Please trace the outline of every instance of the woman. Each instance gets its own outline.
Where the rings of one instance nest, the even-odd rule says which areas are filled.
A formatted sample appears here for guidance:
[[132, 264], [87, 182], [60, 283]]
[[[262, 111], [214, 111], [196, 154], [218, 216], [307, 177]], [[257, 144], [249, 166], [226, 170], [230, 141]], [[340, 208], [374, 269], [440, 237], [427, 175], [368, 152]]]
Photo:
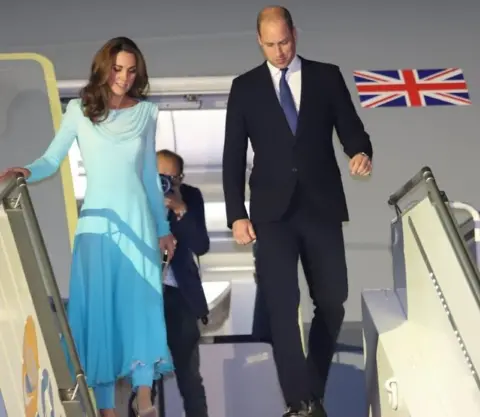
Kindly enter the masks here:
[[144, 100], [148, 89], [148, 78], [145, 60], [135, 43], [128, 38], [120, 37], [108, 41], [94, 57], [88, 84], [81, 91], [80, 98], [69, 102], [59, 130], [43, 156], [24, 168], [11, 168], [0, 175], [0, 179], [15, 172], [23, 174], [31, 184], [55, 174], [74, 141], [78, 141], [87, 177], [87, 190], [80, 214], [74, 242], [68, 311], [69, 322], [88, 384], [94, 388], [97, 404], [104, 417], [115, 417], [115, 383], [118, 378], [128, 377], [137, 391], [137, 410], [140, 417], [153, 417], [157, 415], [150, 398], [150, 388], [154, 379], [173, 370], [167, 344], [163, 307], [160, 251], [173, 255], [175, 243], [169, 229], [156, 167], [155, 150], [155, 135], [158, 107]]

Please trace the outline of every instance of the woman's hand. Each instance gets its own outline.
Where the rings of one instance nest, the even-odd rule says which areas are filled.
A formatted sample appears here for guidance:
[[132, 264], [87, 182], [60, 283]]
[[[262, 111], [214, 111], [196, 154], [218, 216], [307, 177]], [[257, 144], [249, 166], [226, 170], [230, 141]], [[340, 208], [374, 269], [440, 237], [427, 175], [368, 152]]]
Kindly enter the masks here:
[[12, 176], [16, 173], [22, 174], [25, 178], [29, 178], [31, 174], [31, 172], [27, 169], [20, 167], [12, 167], [0, 172], [0, 181], [4, 180], [11, 176]]

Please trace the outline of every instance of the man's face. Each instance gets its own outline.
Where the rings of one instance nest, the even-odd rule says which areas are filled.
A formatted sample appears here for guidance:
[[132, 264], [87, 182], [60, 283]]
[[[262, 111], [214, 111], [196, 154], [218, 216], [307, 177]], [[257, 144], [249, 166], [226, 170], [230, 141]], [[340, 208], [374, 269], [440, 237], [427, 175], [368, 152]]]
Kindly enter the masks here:
[[178, 188], [181, 184], [183, 176], [181, 174], [179, 170], [178, 164], [175, 158], [167, 157], [163, 155], [159, 155], [157, 158], [157, 169], [159, 173], [168, 176], [172, 178], [173, 186]]
[[296, 52], [296, 34], [295, 29], [292, 33], [284, 20], [279, 19], [274, 21], [266, 21], [261, 24], [260, 31], [258, 35], [258, 42], [267, 61], [268, 61], [275, 67], [280, 69], [288, 67], [295, 56]]

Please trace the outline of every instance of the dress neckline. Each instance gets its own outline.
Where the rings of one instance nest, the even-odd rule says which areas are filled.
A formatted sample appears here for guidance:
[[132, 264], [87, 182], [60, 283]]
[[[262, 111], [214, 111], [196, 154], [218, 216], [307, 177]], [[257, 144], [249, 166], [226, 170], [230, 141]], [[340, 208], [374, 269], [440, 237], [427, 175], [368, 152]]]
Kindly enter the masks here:
[[109, 109], [109, 111], [120, 112], [118, 111], [123, 111], [135, 108], [142, 103], [141, 102], [137, 100], [135, 104], [131, 106], [122, 108], [118, 108], [118, 109], [113, 108]]

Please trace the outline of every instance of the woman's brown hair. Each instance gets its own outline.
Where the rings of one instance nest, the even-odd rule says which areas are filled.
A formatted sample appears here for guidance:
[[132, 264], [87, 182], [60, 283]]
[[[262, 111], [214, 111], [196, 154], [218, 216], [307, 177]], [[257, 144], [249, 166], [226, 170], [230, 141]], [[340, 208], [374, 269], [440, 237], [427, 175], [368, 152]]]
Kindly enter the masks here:
[[94, 124], [104, 120], [108, 117], [109, 109], [109, 101], [112, 93], [108, 81], [118, 53], [123, 51], [135, 55], [136, 61], [136, 77], [134, 83], [128, 92], [128, 96], [138, 99], [145, 99], [149, 89], [149, 83], [147, 70], [145, 60], [142, 53], [135, 43], [130, 39], [126, 37], [118, 37], [110, 40], [100, 48], [93, 60], [89, 80], [86, 86], [80, 92], [84, 113]]

